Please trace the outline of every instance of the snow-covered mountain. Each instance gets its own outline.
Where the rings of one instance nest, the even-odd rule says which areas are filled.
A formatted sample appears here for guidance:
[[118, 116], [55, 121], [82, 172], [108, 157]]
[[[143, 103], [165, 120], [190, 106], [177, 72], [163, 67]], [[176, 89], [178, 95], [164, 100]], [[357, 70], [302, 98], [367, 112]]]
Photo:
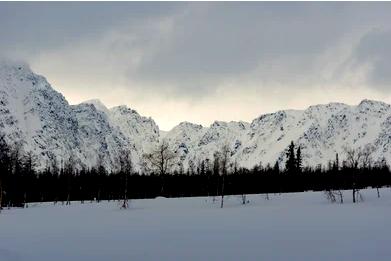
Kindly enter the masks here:
[[1, 62], [0, 67], [0, 133], [5, 134], [9, 143], [22, 148], [25, 152], [30, 151], [38, 157], [38, 170], [54, 164], [59, 166], [70, 160], [79, 168], [85, 167], [90, 168], [102, 163], [108, 170], [115, 170], [118, 166], [117, 162], [122, 149], [131, 149], [136, 168], [141, 154], [159, 141], [159, 129], [152, 119], [140, 116], [137, 112], [121, 105], [108, 110], [100, 101], [93, 100], [77, 105], [69, 105], [63, 96], [52, 88], [44, 77], [34, 74], [26, 64], [16, 64], [8, 62]]
[[214, 152], [219, 150], [224, 144], [231, 148], [231, 161], [248, 168], [260, 163], [264, 164], [273, 164], [276, 160], [283, 161], [285, 151], [291, 141], [301, 146], [305, 165], [314, 166], [320, 164], [326, 165], [338, 152], [343, 160], [343, 148], [347, 146], [353, 148], [372, 144], [375, 148], [373, 161], [385, 157], [391, 163], [391, 105], [382, 102], [363, 100], [357, 107], [339, 103], [312, 106], [305, 110], [286, 110], [259, 116], [250, 123], [242, 122], [226, 122], [216, 121], [208, 127], [186, 122], [181, 123], [168, 132], [163, 132], [151, 118], [144, 117], [126, 106], [119, 106], [109, 109], [98, 100], [90, 100], [78, 105], [70, 105], [62, 95], [54, 90], [44, 77], [37, 75], [25, 64], [6, 62], [0, 62], [0, 132], [6, 135], [8, 142], [19, 145], [24, 151], [30, 151], [38, 157], [38, 168], [42, 169], [51, 164], [59, 165], [71, 159], [76, 166], [90, 168], [102, 163], [108, 170], [114, 170], [119, 167], [117, 161], [122, 150], [131, 149], [134, 166], [137, 170], [142, 154], [151, 150], [163, 139], [168, 141], [173, 151], [177, 153], [177, 161], [182, 163], [184, 168], [196, 165], [203, 160], [212, 160]]
[[[121, 142], [117, 143], [119, 147], [115, 151], [120, 151], [122, 146], [131, 149], [132, 160], [136, 169], [138, 169], [142, 154], [152, 150], [159, 142], [159, 129], [156, 123], [150, 118], [141, 116], [135, 111], [123, 105], [114, 107], [109, 109], [98, 100], [90, 100], [83, 103], [94, 108], [107, 118], [107, 123], [112, 129], [111, 133], [115, 137], [119, 137]], [[114, 168], [113, 164], [109, 164], [106, 168], [111, 169]], [[111, 154], [118, 159], [118, 156], [115, 152]]]
[[229, 144], [231, 151], [231, 162], [237, 162], [239, 166], [250, 168], [260, 163], [264, 165], [272, 164], [276, 161], [284, 161], [285, 152], [291, 141], [302, 148], [304, 165], [315, 166], [319, 164], [327, 165], [330, 160], [334, 160], [337, 152], [343, 160], [345, 147], [352, 148], [364, 147], [369, 144], [374, 146], [373, 161], [380, 160], [384, 157], [391, 163], [391, 106], [383, 102], [363, 100], [358, 106], [351, 106], [340, 103], [334, 103], [312, 106], [305, 110], [287, 110], [263, 115], [253, 120], [250, 124], [242, 122], [214, 122], [209, 128], [201, 128], [194, 125], [191, 129], [188, 124], [180, 124], [166, 135], [174, 149], [181, 150], [182, 158], [196, 162], [206, 159], [213, 159], [213, 153], [225, 144]]

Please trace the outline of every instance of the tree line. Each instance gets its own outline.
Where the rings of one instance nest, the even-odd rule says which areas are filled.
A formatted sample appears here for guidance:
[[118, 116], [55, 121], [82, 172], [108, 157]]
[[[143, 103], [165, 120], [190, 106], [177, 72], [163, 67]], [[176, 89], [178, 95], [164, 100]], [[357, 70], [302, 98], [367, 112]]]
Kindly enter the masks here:
[[103, 166], [101, 157], [96, 167], [89, 169], [76, 169], [74, 160], [70, 158], [64, 161], [60, 167], [56, 164], [50, 164], [42, 171], [36, 171], [37, 158], [30, 152], [23, 152], [21, 146], [17, 145], [10, 146], [5, 140], [4, 136], [0, 136], [0, 207], [28, 207], [28, 202], [50, 202], [68, 205], [73, 201], [89, 201], [116, 200], [121, 202], [121, 208], [128, 208], [128, 199], [145, 198], [153, 198], [158, 196], [171, 197], [204, 196], [220, 197], [221, 207], [224, 207], [224, 195], [241, 195], [243, 204], [247, 203], [246, 194], [264, 193], [268, 199], [270, 193], [276, 193], [311, 191], [324, 191], [325, 195], [330, 201], [343, 203], [343, 195], [342, 190], [352, 190], [352, 202], [358, 202], [361, 198], [360, 189], [371, 187], [377, 189], [380, 198], [379, 187], [391, 185], [391, 175], [390, 170], [385, 159], [374, 162], [372, 156], [374, 148], [369, 145], [358, 149], [345, 148], [345, 160], [340, 162], [338, 153], [328, 166], [303, 167], [301, 148], [292, 142], [286, 150], [285, 166], [280, 166], [279, 160], [272, 166], [259, 164], [250, 169], [243, 168], [230, 160], [231, 151], [228, 145], [223, 146], [215, 152], [211, 160], [206, 159], [195, 165], [190, 163], [186, 171], [176, 160], [176, 153], [170, 150], [168, 143], [164, 141], [153, 150], [143, 155], [141, 166], [141, 173], [135, 172], [131, 157], [131, 151], [125, 149], [119, 153], [118, 170], [109, 173]]

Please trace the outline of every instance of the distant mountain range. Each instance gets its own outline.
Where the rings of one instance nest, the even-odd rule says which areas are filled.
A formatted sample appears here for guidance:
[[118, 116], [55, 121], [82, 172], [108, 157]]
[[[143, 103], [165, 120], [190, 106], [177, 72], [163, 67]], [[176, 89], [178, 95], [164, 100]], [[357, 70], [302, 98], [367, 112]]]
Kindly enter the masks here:
[[228, 122], [216, 121], [208, 127], [186, 122], [181, 123], [168, 132], [161, 131], [153, 119], [141, 116], [136, 111], [125, 106], [108, 108], [98, 100], [90, 100], [77, 105], [69, 105], [63, 95], [52, 88], [45, 78], [32, 72], [28, 65], [9, 62], [0, 62], [0, 133], [5, 133], [8, 143], [22, 143], [24, 151], [30, 151], [38, 157], [38, 169], [42, 169], [55, 160], [60, 165], [62, 161], [72, 156], [75, 160], [77, 167], [92, 168], [100, 159], [108, 170], [115, 170], [118, 164], [116, 163], [121, 149], [126, 148], [131, 149], [134, 166], [137, 170], [142, 154], [149, 151], [163, 139], [168, 141], [172, 150], [178, 154], [177, 161], [182, 163], [185, 169], [190, 165], [197, 165], [200, 161], [213, 158], [213, 153], [225, 144], [231, 147], [231, 162], [236, 162], [240, 166], [250, 168], [260, 163], [264, 165], [284, 160], [285, 151], [291, 141], [301, 146], [304, 165], [313, 166], [320, 164], [324, 165], [335, 158], [335, 154], [339, 152], [343, 160], [343, 148], [347, 146], [354, 148], [371, 144], [376, 148], [372, 160], [379, 160], [384, 157], [391, 162], [391, 105], [378, 101], [364, 100], [355, 107], [341, 103], [332, 103], [324, 105], [314, 105], [305, 110], [285, 110], [259, 116], [250, 123], [244, 122]]

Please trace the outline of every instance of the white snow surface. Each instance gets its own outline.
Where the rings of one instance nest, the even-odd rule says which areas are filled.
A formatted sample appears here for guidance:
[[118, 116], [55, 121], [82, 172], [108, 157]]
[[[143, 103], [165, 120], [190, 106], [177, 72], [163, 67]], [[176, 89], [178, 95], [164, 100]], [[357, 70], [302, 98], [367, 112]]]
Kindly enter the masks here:
[[208, 127], [187, 122], [183, 122], [168, 132], [161, 131], [153, 119], [142, 116], [134, 110], [122, 105], [108, 109], [100, 100], [90, 100], [78, 105], [70, 105], [62, 95], [54, 90], [44, 77], [34, 74], [26, 64], [7, 62], [0, 62], [0, 132], [5, 133], [8, 140], [12, 143], [17, 142], [22, 143], [24, 151], [31, 151], [38, 156], [38, 168], [43, 169], [55, 159], [58, 165], [72, 157], [77, 167], [91, 168], [97, 164], [99, 155], [103, 156], [103, 164], [109, 170], [116, 170], [118, 157], [122, 149], [131, 149], [134, 168], [139, 171], [141, 155], [147, 153], [163, 139], [168, 141], [173, 151], [178, 154], [176, 167], [182, 166], [186, 169], [191, 165], [196, 166], [203, 160], [213, 161], [213, 154], [226, 144], [230, 146], [232, 152], [230, 162], [250, 169], [257, 164], [274, 164], [276, 160], [283, 162], [286, 149], [291, 141], [301, 146], [304, 165], [310, 166], [325, 165], [339, 153], [341, 162], [344, 158], [344, 147], [358, 148], [369, 144], [376, 146], [372, 161], [380, 160], [384, 157], [391, 163], [391, 105], [379, 101], [363, 100], [357, 107], [339, 103], [311, 106], [305, 110], [286, 110], [262, 115], [250, 122], [228, 122], [216, 121]]
[[129, 209], [121, 210], [118, 202], [85, 203], [73, 202], [70, 206], [54, 205], [50, 203], [29, 204], [29, 208], [4, 210], [0, 215], [0, 261], [29, 261], [34, 260], [47, 261], [92, 260], [97, 261], [118, 260], [168, 261], [183, 260], [190, 261], [207, 260], [220, 261], [255, 260], [325, 261], [346, 260], [368, 260], [387, 261], [391, 259], [390, 237], [391, 231], [391, 189], [385, 188], [380, 190], [381, 198], [377, 198], [375, 189], [363, 190], [364, 202], [353, 204], [351, 200], [351, 191], [345, 191], [345, 204], [333, 204], [328, 202], [321, 192], [291, 193], [279, 195], [271, 194], [270, 200], [266, 200], [264, 195], [252, 195], [248, 197], [250, 203], [242, 206], [238, 196], [230, 196], [225, 199], [226, 207], [221, 210], [219, 200], [214, 202], [211, 198], [202, 197], [190, 198], [166, 198], [131, 200]]

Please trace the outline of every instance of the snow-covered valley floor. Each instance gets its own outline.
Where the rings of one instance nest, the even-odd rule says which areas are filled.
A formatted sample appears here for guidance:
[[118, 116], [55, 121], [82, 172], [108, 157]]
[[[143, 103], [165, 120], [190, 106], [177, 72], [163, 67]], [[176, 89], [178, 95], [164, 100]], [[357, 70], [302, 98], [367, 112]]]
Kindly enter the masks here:
[[351, 191], [345, 191], [345, 204], [330, 204], [325, 198], [322, 192], [314, 192], [270, 195], [270, 200], [265, 200], [265, 195], [252, 195], [248, 197], [250, 204], [242, 206], [238, 196], [229, 196], [226, 200], [226, 207], [221, 210], [219, 201], [213, 202], [212, 198], [201, 197], [197, 198], [154, 199], [132, 200], [129, 209], [121, 210], [117, 202], [85, 203], [73, 202], [71, 206], [54, 205], [49, 203], [39, 204], [30, 204], [29, 209], [18, 209], [4, 210], [0, 215], [0, 260], [16, 261], [21, 260], [32, 261], [137, 260], [155, 261], [194, 260], [222, 261], [269, 260], [391, 260], [391, 189], [385, 187], [381, 192], [381, 199], [376, 198], [376, 190], [362, 190], [365, 201], [358, 204], [351, 204]]

